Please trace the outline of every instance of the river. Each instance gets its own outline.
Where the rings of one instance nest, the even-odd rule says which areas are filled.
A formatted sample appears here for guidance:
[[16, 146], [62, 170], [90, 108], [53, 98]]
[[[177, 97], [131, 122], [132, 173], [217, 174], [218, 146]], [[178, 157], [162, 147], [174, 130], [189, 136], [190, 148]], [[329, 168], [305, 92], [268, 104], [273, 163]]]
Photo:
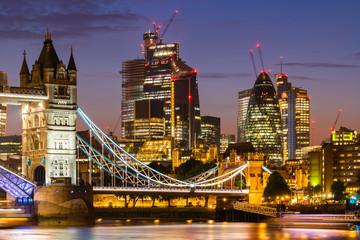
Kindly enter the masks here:
[[283, 228], [277, 228], [271, 227], [266, 223], [191, 223], [187, 224], [175, 223], [157, 223], [147, 222], [134, 224], [121, 221], [103, 221], [92, 227], [78, 227], [60, 228], [38, 227], [24, 227], [9, 229], [0, 229], [0, 240], [11, 239], [25, 240], [36, 239], [56, 240], [59, 239], [110, 240], [114, 239], [118, 240], [131, 239], [141, 240], [148, 239], [171, 240], [182, 240], [186, 239], [199, 240], [216, 240], [224, 239], [228, 240], [237, 239], [261, 239], [265, 240], [282, 239], [324, 239], [328, 240], [333, 239], [360, 239], [359, 231], [353, 230], [323, 229]]

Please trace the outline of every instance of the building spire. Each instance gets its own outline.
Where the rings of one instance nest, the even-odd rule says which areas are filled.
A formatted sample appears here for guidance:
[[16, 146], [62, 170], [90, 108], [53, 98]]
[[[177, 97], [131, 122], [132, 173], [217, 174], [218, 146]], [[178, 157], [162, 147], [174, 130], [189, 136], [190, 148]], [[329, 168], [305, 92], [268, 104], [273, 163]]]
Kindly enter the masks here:
[[44, 65], [44, 68], [54, 68], [51, 57], [50, 50], [50, 44], [46, 44], [46, 53]]
[[47, 33], [45, 37], [45, 41], [51, 41], [51, 34], [49, 32], [49, 27], [47, 27]]
[[69, 61], [67, 70], [72, 70], [77, 71], [77, 70], [74, 59], [73, 54], [73, 48], [71, 44], [71, 53]]
[[21, 69], [20, 74], [30, 74], [26, 60], [26, 52], [24, 49], [23, 56], [24, 56], [22, 65]]

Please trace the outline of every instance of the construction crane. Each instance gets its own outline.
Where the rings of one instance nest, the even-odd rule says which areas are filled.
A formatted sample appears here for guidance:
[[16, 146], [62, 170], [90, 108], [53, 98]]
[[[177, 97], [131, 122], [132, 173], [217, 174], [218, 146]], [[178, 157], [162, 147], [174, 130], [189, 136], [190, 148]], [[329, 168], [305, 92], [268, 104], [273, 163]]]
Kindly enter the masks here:
[[330, 134], [334, 131], [335, 127], [340, 116], [342, 112], [342, 109], [340, 109], [337, 116], [335, 121], [333, 125], [330, 130]]
[[175, 11], [167, 24], [164, 29], [160, 37], [159, 36], [160, 45], [162, 42], [162, 40], [164, 36], [167, 32], [176, 15], [178, 12], [176, 9]]
[[312, 123], [312, 131], [311, 142], [311, 146], [314, 146], [314, 140], [315, 126], [315, 120], [313, 120]]
[[110, 127], [107, 127], [108, 133], [109, 131], [108, 136], [113, 137], [111, 136], [115, 136], [113, 135], [116, 130], [121, 118], [121, 113], [119, 117], [120, 118], [118, 118], [116, 123], [115, 126], [112, 131], [111, 131]]

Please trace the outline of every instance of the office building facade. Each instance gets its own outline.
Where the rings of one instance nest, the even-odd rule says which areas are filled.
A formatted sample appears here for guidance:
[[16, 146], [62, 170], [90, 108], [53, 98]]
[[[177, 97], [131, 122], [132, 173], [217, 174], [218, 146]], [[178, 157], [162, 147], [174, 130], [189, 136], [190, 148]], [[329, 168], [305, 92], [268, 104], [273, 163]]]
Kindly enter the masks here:
[[122, 115], [123, 137], [126, 139], [138, 139], [135, 130], [135, 116], [134, 114], [135, 102], [144, 100], [151, 101], [163, 101], [163, 107], [160, 111], [163, 111], [165, 125], [164, 132], [164, 137], [171, 137], [174, 141], [173, 146], [178, 147], [185, 150], [193, 148], [196, 138], [200, 138], [200, 120], [201, 122], [197, 76], [197, 71], [186, 65], [179, 57], [179, 43], [164, 44], [158, 40], [158, 33], [149, 31], [143, 34], [144, 44], [144, 60], [137, 59], [136, 63], [129, 61], [123, 63], [123, 88]]
[[206, 141], [206, 146], [209, 148], [211, 144], [215, 144], [219, 150], [220, 148], [220, 118], [211, 116], [202, 116], [201, 119], [201, 138]]
[[310, 128], [309, 124], [310, 122], [310, 99], [307, 95], [307, 91], [296, 87], [292, 87], [291, 83], [288, 82], [288, 76], [283, 74], [278, 74], [275, 76], [277, 93], [281, 114], [281, 123], [283, 134], [283, 161], [292, 160], [300, 160], [302, 156], [301, 148], [309, 146]]
[[281, 118], [279, 105], [275, 90], [275, 89], [269, 76], [263, 71], [256, 80], [250, 96], [246, 122], [245, 129], [245, 140], [251, 142], [257, 152], [264, 153], [266, 159], [268, 164], [278, 167], [282, 166], [283, 163], [282, 158], [282, 139]]
[[127, 139], [135, 139], [134, 126], [134, 121], [135, 101], [142, 100], [145, 66], [145, 59], [135, 59], [122, 62], [122, 68], [121, 72], [122, 78], [122, 89], [121, 112], [121, 124], [122, 130], [121, 134], [122, 138]]
[[238, 106], [237, 125], [237, 142], [244, 142], [245, 140], [245, 127], [247, 114], [248, 106], [249, 101], [252, 89], [248, 89], [243, 91], [238, 92]]

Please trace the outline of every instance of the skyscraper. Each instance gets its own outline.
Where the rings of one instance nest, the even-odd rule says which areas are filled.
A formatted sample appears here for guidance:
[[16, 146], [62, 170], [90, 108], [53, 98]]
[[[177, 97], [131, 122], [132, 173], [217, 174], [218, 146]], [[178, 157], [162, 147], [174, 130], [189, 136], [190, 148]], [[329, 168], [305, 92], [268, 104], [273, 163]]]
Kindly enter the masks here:
[[202, 116], [201, 119], [201, 136], [206, 142], [207, 147], [211, 147], [209, 146], [214, 143], [217, 147], [219, 152], [220, 148], [220, 118], [211, 116]]
[[144, 33], [145, 51], [145, 76], [143, 90], [143, 99], [146, 100], [156, 99], [164, 101], [165, 129], [165, 136], [173, 137], [177, 146], [183, 149], [190, 149], [194, 146], [195, 138], [200, 135], [200, 113], [197, 74], [196, 70], [186, 65], [179, 57], [179, 43], [174, 43], [168, 44], [158, 43], [158, 37], [157, 33], [148, 32]]
[[[6, 132], [6, 128], [7, 114], [7, 105], [0, 104], [0, 136], [5, 136]], [[8, 84], [7, 74], [5, 72], [1, 71], [0, 72], [0, 86], [7, 86]]]
[[122, 69], [120, 73], [122, 74], [122, 93], [121, 110], [121, 114], [122, 138], [129, 139], [135, 139], [134, 126], [134, 113], [135, 101], [142, 99], [144, 79], [145, 65], [145, 59], [135, 59], [122, 62]]
[[[144, 44], [144, 59], [138, 59], [127, 61], [122, 63], [122, 72], [123, 78], [122, 89], [122, 136], [126, 139], [138, 139], [143, 137], [136, 136], [134, 113], [135, 103], [138, 101], [148, 100], [148, 104], [154, 101], [163, 101], [163, 107], [158, 111], [163, 111], [165, 124], [164, 131], [164, 137], [172, 137], [175, 143], [173, 146], [186, 150], [193, 148], [196, 138], [200, 138], [200, 122], [201, 120], [200, 113], [197, 74], [196, 70], [186, 65], [179, 57], [179, 43], [164, 44], [159, 39], [158, 33], [149, 31], [143, 34]], [[137, 110], [139, 113], [142, 105], [140, 103]], [[144, 109], [145, 113], [148, 110]], [[157, 125], [160, 126], [158, 121]]]
[[246, 90], [240, 91], [238, 94], [238, 106], [237, 125], [237, 142], [244, 142], [245, 140], [245, 126], [247, 114], [248, 106], [249, 101], [252, 89], [248, 89]]
[[245, 128], [245, 137], [247, 141], [251, 142], [257, 152], [261, 152], [265, 154], [269, 164], [277, 166], [282, 166], [282, 134], [280, 110], [276, 94], [275, 89], [269, 76], [264, 72], [262, 72], [257, 79], [251, 92]]
[[288, 81], [287, 75], [281, 74], [277, 74], [275, 77], [281, 115], [281, 122], [283, 134], [283, 163], [287, 160], [301, 159], [302, 157], [301, 149], [304, 147], [309, 146], [309, 111], [310, 113], [309, 106], [310, 99], [307, 95], [307, 91], [299, 88], [293, 87]]

